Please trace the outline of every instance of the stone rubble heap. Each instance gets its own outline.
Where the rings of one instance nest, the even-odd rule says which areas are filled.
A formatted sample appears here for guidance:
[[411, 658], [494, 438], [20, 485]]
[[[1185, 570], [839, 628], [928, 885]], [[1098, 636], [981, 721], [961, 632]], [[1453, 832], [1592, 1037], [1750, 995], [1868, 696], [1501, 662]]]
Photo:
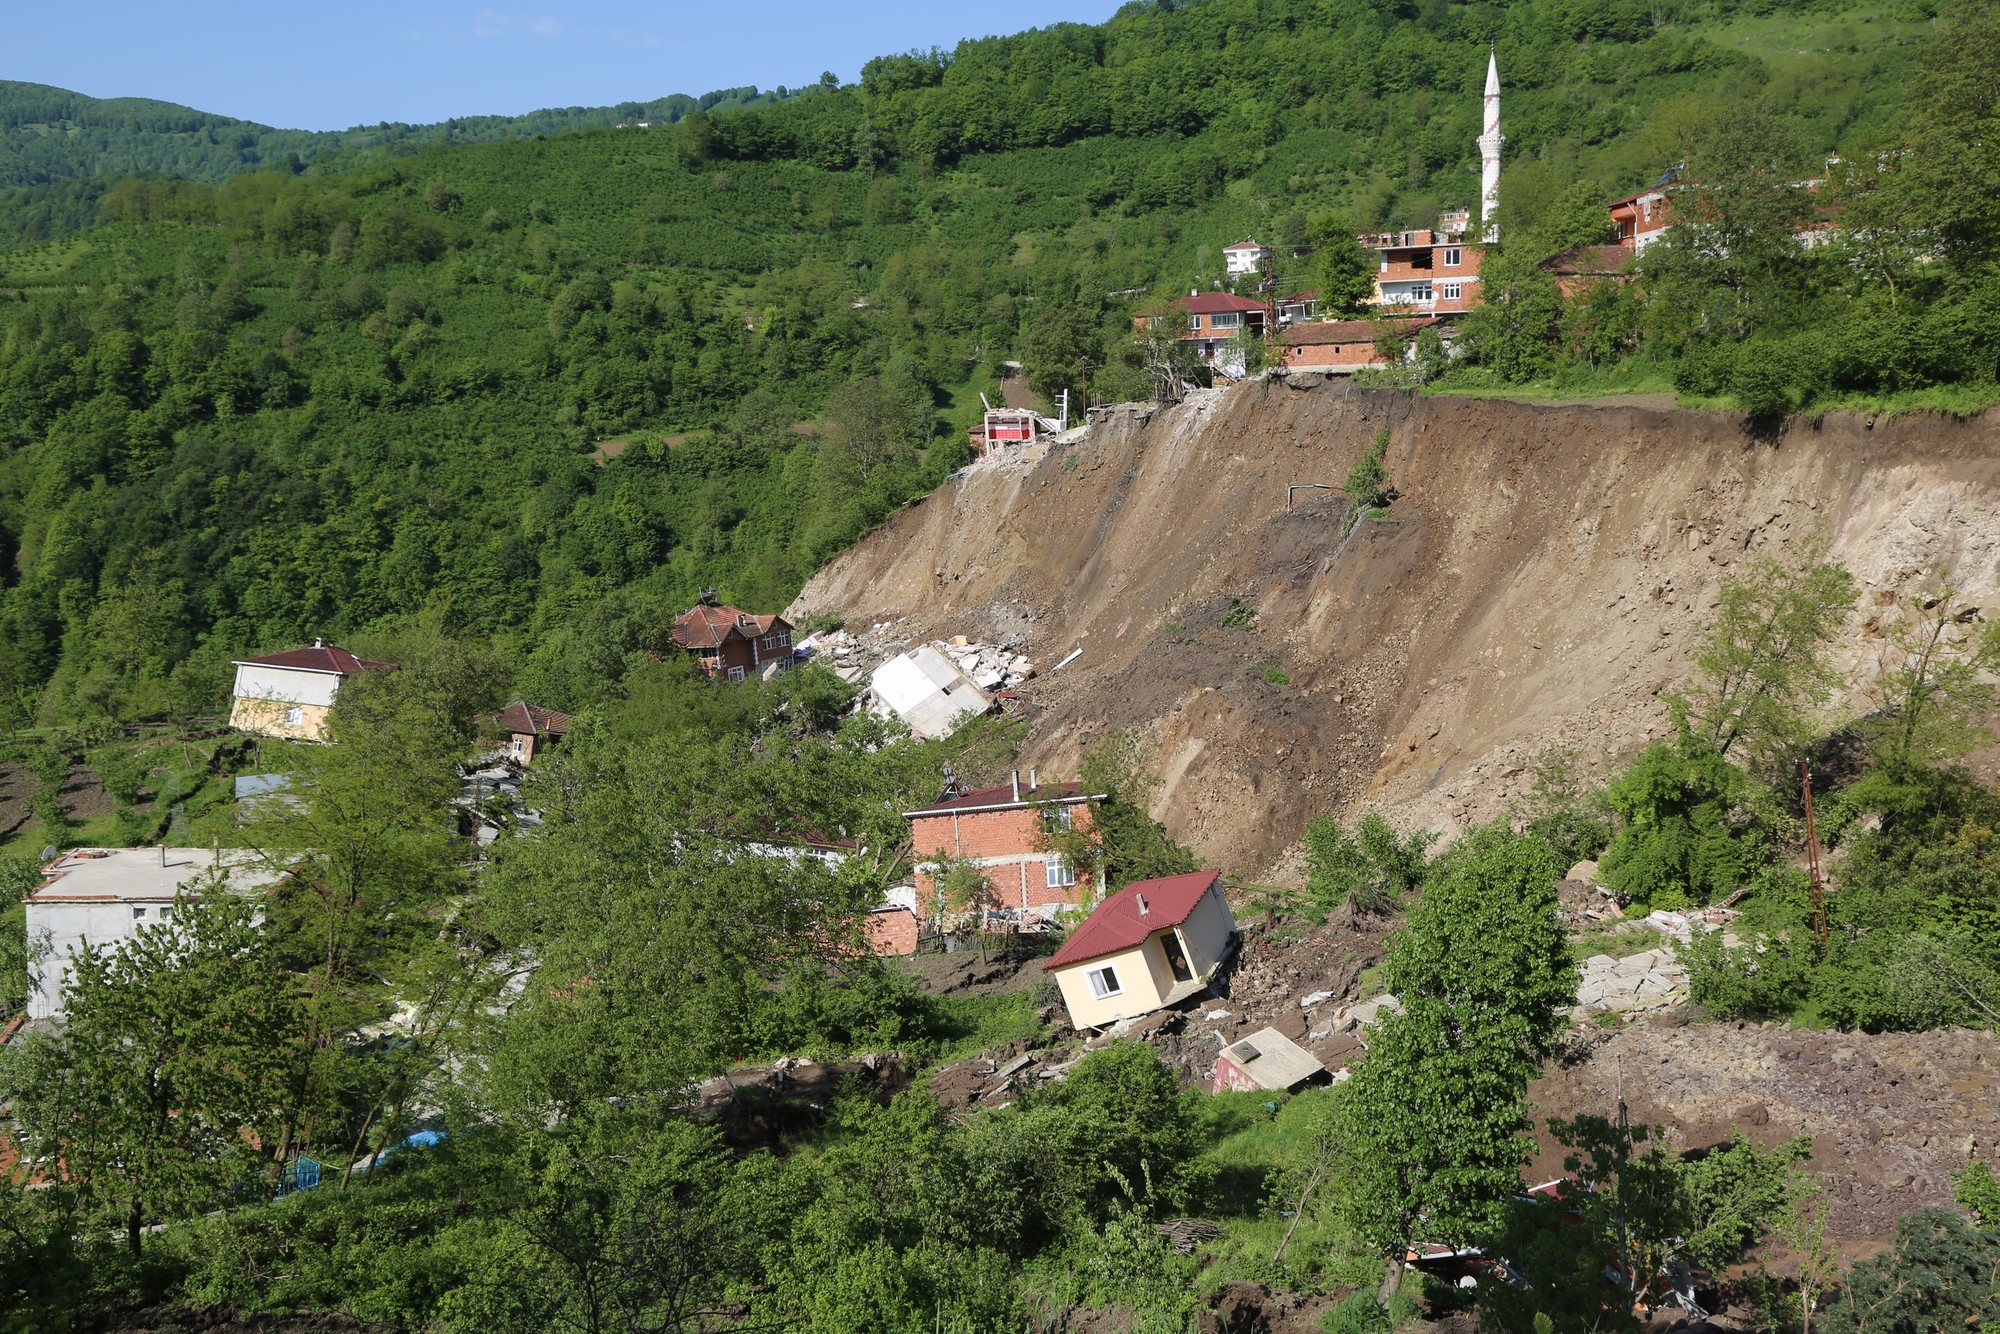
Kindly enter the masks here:
[[[822, 631], [800, 640], [799, 647], [810, 651], [815, 660], [825, 661], [844, 681], [864, 683], [881, 663], [913, 646], [904, 633], [898, 633], [903, 621], [877, 623], [858, 631], [845, 629]], [[1012, 644], [981, 643], [959, 634], [948, 640], [930, 640], [931, 645], [946, 656], [981, 689], [989, 692], [1015, 688], [1036, 675], [1036, 665]]]
[[1012, 650], [1011, 646], [1001, 646], [972, 642], [964, 635], [932, 644], [947, 655], [980, 689], [990, 691], [1015, 688], [1036, 675], [1036, 667], [1028, 657]]

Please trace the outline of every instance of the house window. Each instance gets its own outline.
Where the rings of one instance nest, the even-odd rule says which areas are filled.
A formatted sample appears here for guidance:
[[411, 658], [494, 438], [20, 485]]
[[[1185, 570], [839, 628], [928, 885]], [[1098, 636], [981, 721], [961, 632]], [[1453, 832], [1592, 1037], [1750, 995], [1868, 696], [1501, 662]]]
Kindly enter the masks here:
[[145, 919], [148, 914], [148, 908], [141, 906], [134, 906], [132, 909], [132, 916], [134, 921], [140, 921]]
[[297, 726], [303, 724], [303, 708], [298, 706], [287, 707], [284, 716], [284, 723], [289, 726]]
[[1415, 302], [1429, 302], [1433, 300], [1433, 290], [1430, 284], [1426, 283], [1416, 286], [1411, 290], [1410, 299]]
[[521, 756], [525, 747], [525, 740], [522, 736], [516, 735], [511, 739], [510, 753], [517, 758]]
[[1443, 253], [1443, 264], [1448, 267], [1455, 267], [1461, 264], [1461, 250], [1457, 248], [1446, 248]]
[[1211, 327], [1217, 329], [1234, 329], [1240, 327], [1242, 323], [1242, 316], [1240, 312], [1227, 312], [1213, 315], [1210, 320]]
[[1072, 887], [1077, 884], [1078, 878], [1075, 868], [1063, 857], [1058, 855], [1049, 857], [1045, 861], [1046, 886], [1051, 889]]
[[1446, 300], [1458, 300], [1461, 296], [1462, 289], [1460, 284], [1447, 282], [1441, 285], [1442, 297]]
[[171, 918], [172, 914], [172, 906], [161, 906], [159, 913], [159, 918], [163, 921]]
[[1074, 827], [1073, 809], [1069, 806], [1055, 805], [1043, 809], [1043, 828], [1045, 832], [1054, 833], [1068, 830]]
[[745, 668], [740, 666], [735, 666], [728, 669], [726, 679], [730, 682], [742, 682], [745, 678]]
[[1197, 314], [1190, 316], [1189, 323], [1189, 328], [1190, 332], [1199, 332], [1201, 328], [1201, 316]]
[[1091, 970], [1087, 975], [1093, 998], [1101, 999], [1122, 993], [1122, 988], [1113, 967], [1106, 966]]

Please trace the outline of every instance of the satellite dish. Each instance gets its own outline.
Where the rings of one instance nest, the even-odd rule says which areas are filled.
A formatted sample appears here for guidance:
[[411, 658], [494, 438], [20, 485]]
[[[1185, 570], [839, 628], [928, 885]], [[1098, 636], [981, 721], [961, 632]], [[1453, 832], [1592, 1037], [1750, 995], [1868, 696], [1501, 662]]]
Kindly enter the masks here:
[[53, 845], [45, 845], [41, 852], [40, 857], [41, 862], [45, 864], [55, 859], [57, 854], [57, 848]]

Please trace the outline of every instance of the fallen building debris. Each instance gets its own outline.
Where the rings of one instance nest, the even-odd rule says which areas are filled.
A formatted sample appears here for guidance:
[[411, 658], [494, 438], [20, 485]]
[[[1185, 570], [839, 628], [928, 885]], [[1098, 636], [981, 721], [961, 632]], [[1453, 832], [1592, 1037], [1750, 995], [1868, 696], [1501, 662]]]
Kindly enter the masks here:
[[1217, 1058], [1211, 1091], [1219, 1093], [1228, 1090], [1248, 1091], [1287, 1092], [1326, 1072], [1325, 1065], [1305, 1049], [1273, 1028], [1265, 1027], [1225, 1048]]

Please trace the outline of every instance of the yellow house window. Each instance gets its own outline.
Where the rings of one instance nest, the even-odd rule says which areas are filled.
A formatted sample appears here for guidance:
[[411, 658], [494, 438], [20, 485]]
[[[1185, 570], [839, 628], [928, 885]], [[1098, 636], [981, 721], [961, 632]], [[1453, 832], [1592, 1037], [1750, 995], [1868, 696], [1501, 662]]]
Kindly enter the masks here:
[[284, 715], [284, 723], [289, 726], [297, 726], [303, 724], [303, 708], [298, 706], [293, 706], [286, 709]]
[[1122, 989], [1114, 968], [1109, 965], [1089, 971], [1087, 977], [1094, 998], [1101, 999], [1121, 993]]

